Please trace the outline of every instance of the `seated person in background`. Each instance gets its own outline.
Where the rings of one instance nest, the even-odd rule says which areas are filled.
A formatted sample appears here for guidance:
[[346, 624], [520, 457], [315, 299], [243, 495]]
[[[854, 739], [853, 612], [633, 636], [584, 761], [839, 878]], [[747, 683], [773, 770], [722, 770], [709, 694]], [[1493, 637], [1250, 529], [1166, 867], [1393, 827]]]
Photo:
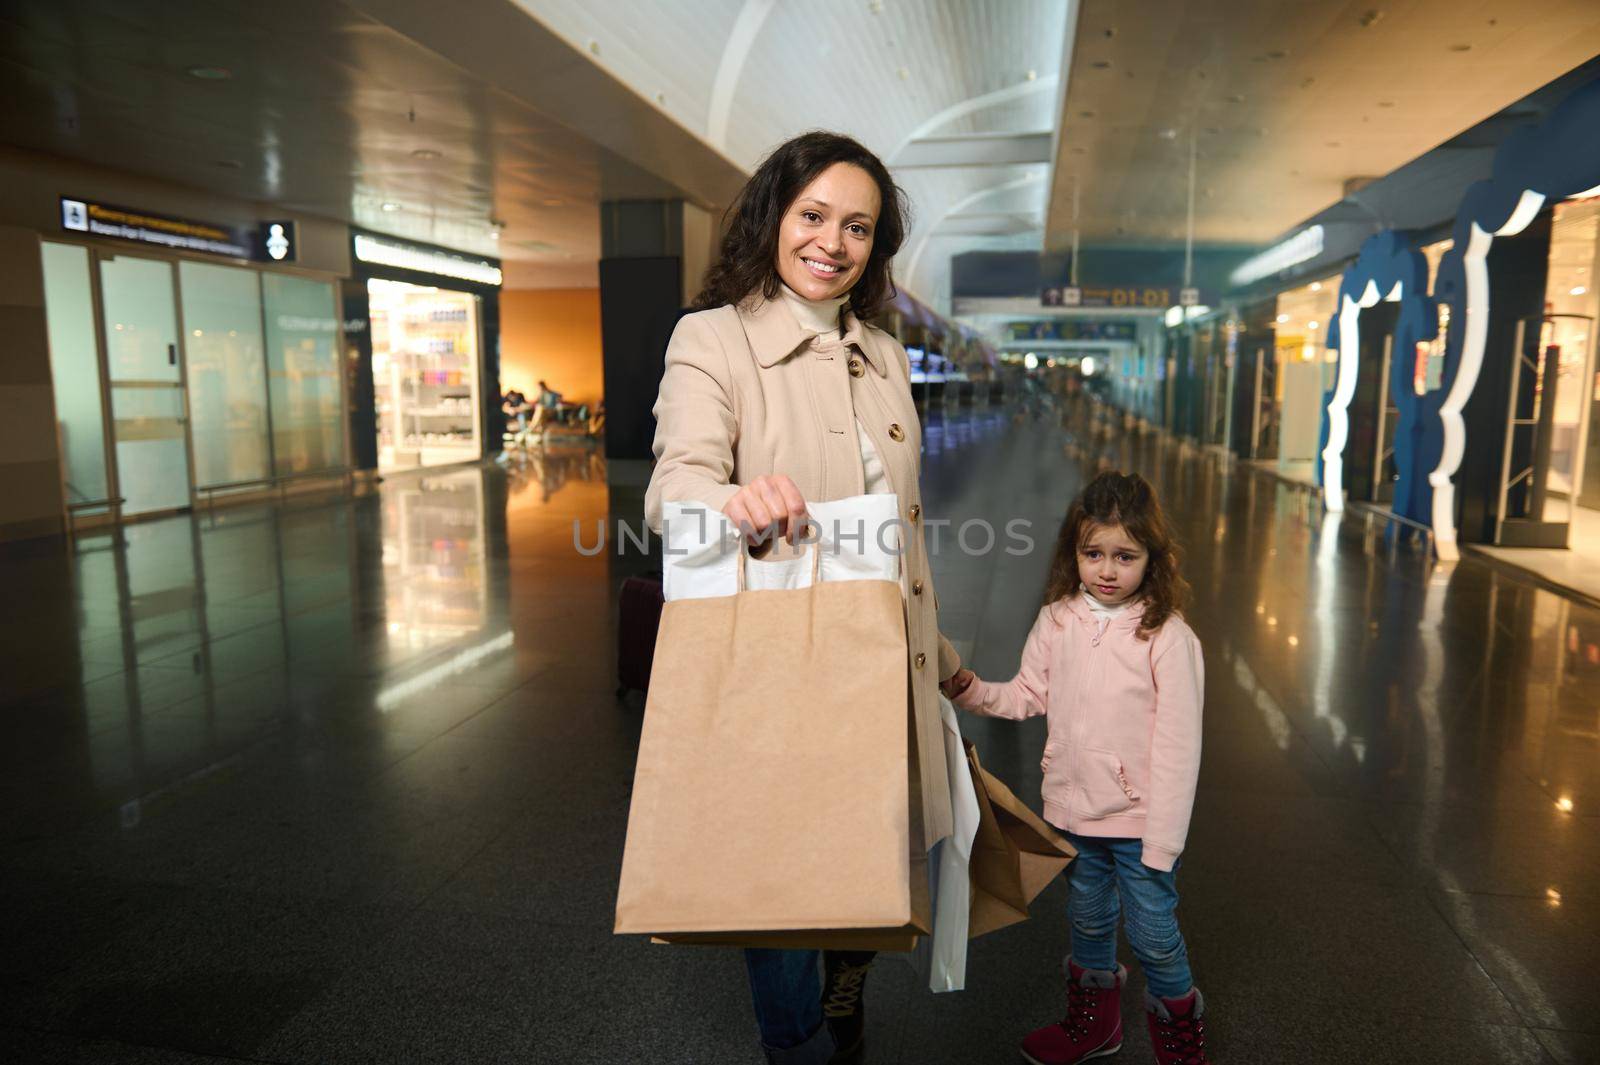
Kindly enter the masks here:
[[524, 394], [513, 388], [502, 396], [502, 412], [507, 417], [507, 430], [518, 434], [527, 428], [527, 415], [531, 408]]

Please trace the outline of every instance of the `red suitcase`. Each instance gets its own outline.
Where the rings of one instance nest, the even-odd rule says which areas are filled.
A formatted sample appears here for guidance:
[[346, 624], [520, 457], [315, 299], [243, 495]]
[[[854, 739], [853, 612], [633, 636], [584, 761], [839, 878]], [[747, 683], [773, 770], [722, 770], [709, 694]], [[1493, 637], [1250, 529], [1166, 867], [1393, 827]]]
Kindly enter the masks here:
[[629, 690], [647, 691], [664, 600], [662, 581], [658, 575], [629, 577], [623, 581], [620, 594], [620, 612], [618, 630], [618, 697], [624, 696]]

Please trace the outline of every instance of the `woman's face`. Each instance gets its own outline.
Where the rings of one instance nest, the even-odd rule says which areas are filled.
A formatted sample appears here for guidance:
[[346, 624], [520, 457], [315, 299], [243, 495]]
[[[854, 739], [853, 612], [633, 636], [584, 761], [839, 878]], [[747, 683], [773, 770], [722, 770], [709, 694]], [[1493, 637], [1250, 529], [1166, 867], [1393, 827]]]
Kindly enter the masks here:
[[783, 217], [779, 234], [776, 266], [781, 280], [806, 300], [823, 300], [846, 294], [860, 278], [870, 258], [881, 201], [877, 184], [865, 170], [850, 163], [834, 163], [804, 188]]

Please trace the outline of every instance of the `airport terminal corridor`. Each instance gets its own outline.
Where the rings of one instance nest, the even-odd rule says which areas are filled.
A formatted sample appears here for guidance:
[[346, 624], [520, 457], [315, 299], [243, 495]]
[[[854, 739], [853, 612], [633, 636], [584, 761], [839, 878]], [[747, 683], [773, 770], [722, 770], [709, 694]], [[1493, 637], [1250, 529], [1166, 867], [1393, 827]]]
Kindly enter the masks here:
[[[631, 542], [590, 555], [598, 527], [639, 526], [643, 472], [584, 449], [551, 447], [505, 462], [392, 475], [368, 496], [217, 509], [4, 554], [6, 701], [0, 715], [0, 966], [0, 1058], [48, 1062], [575, 1062], [752, 1063], [762, 1060], [735, 950], [654, 946], [610, 931], [643, 698], [616, 698], [616, 596], [622, 577], [653, 567]], [[926, 426], [923, 485], [928, 518], [949, 520], [933, 559], [944, 631], [982, 677], [1008, 679], [1037, 608], [1050, 547], [1068, 502], [1097, 468], [1137, 470], [1155, 482], [1183, 545], [1206, 668], [1204, 755], [1179, 905], [1196, 974], [1213, 1008], [1212, 1047], [1219, 1062], [1573, 1063], [1600, 1059], [1591, 967], [1600, 945], [1599, 609], [1535, 586], [1472, 555], [1445, 565], [1358, 510], [1331, 516], [1301, 487], [1085, 407], [1067, 416], [1000, 406], [931, 413]], [[881, 956], [867, 984], [868, 1046], [873, 1065], [1013, 1062], [1017, 1036], [1059, 1014], [1067, 927], [1064, 883], [1042, 895], [1029, 922], [972, 942], [966, 992], [931, 996], [901, 957]], [[1037, 810], [1043, 719], [1020, 725], [962, 716], [985, 764]], [[1035, 551], [984, 551], [977, 521], [1027, 523]], [[1140, 1018], [1142, 981], [1127, 948], [1126, 1015]], [[1149, 1055], [1143, 1023], [1129, 1023], [1122, 1061]]]

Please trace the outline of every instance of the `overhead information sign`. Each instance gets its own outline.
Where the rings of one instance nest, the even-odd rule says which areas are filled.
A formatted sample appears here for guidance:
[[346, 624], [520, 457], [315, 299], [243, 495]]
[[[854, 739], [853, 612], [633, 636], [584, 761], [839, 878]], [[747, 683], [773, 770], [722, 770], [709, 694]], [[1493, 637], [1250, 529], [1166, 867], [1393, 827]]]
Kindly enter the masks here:
[[136, 209], [65, 197], [60, 198], [62, 229], [94, 237], [121, 240], [179, 250], [242, 258], [256, 258], [259, 243], [256, 233], [223, 224], [179, 218]]
[[1121, 285], [1086, 285], [1082, 286], [1048, 287], [1041, 291], [1041, 303], [1047, 306], [1094, 308], [1114, 308], [1160, 310], [1180, 303], [1180, 290], [1163, 286]]

